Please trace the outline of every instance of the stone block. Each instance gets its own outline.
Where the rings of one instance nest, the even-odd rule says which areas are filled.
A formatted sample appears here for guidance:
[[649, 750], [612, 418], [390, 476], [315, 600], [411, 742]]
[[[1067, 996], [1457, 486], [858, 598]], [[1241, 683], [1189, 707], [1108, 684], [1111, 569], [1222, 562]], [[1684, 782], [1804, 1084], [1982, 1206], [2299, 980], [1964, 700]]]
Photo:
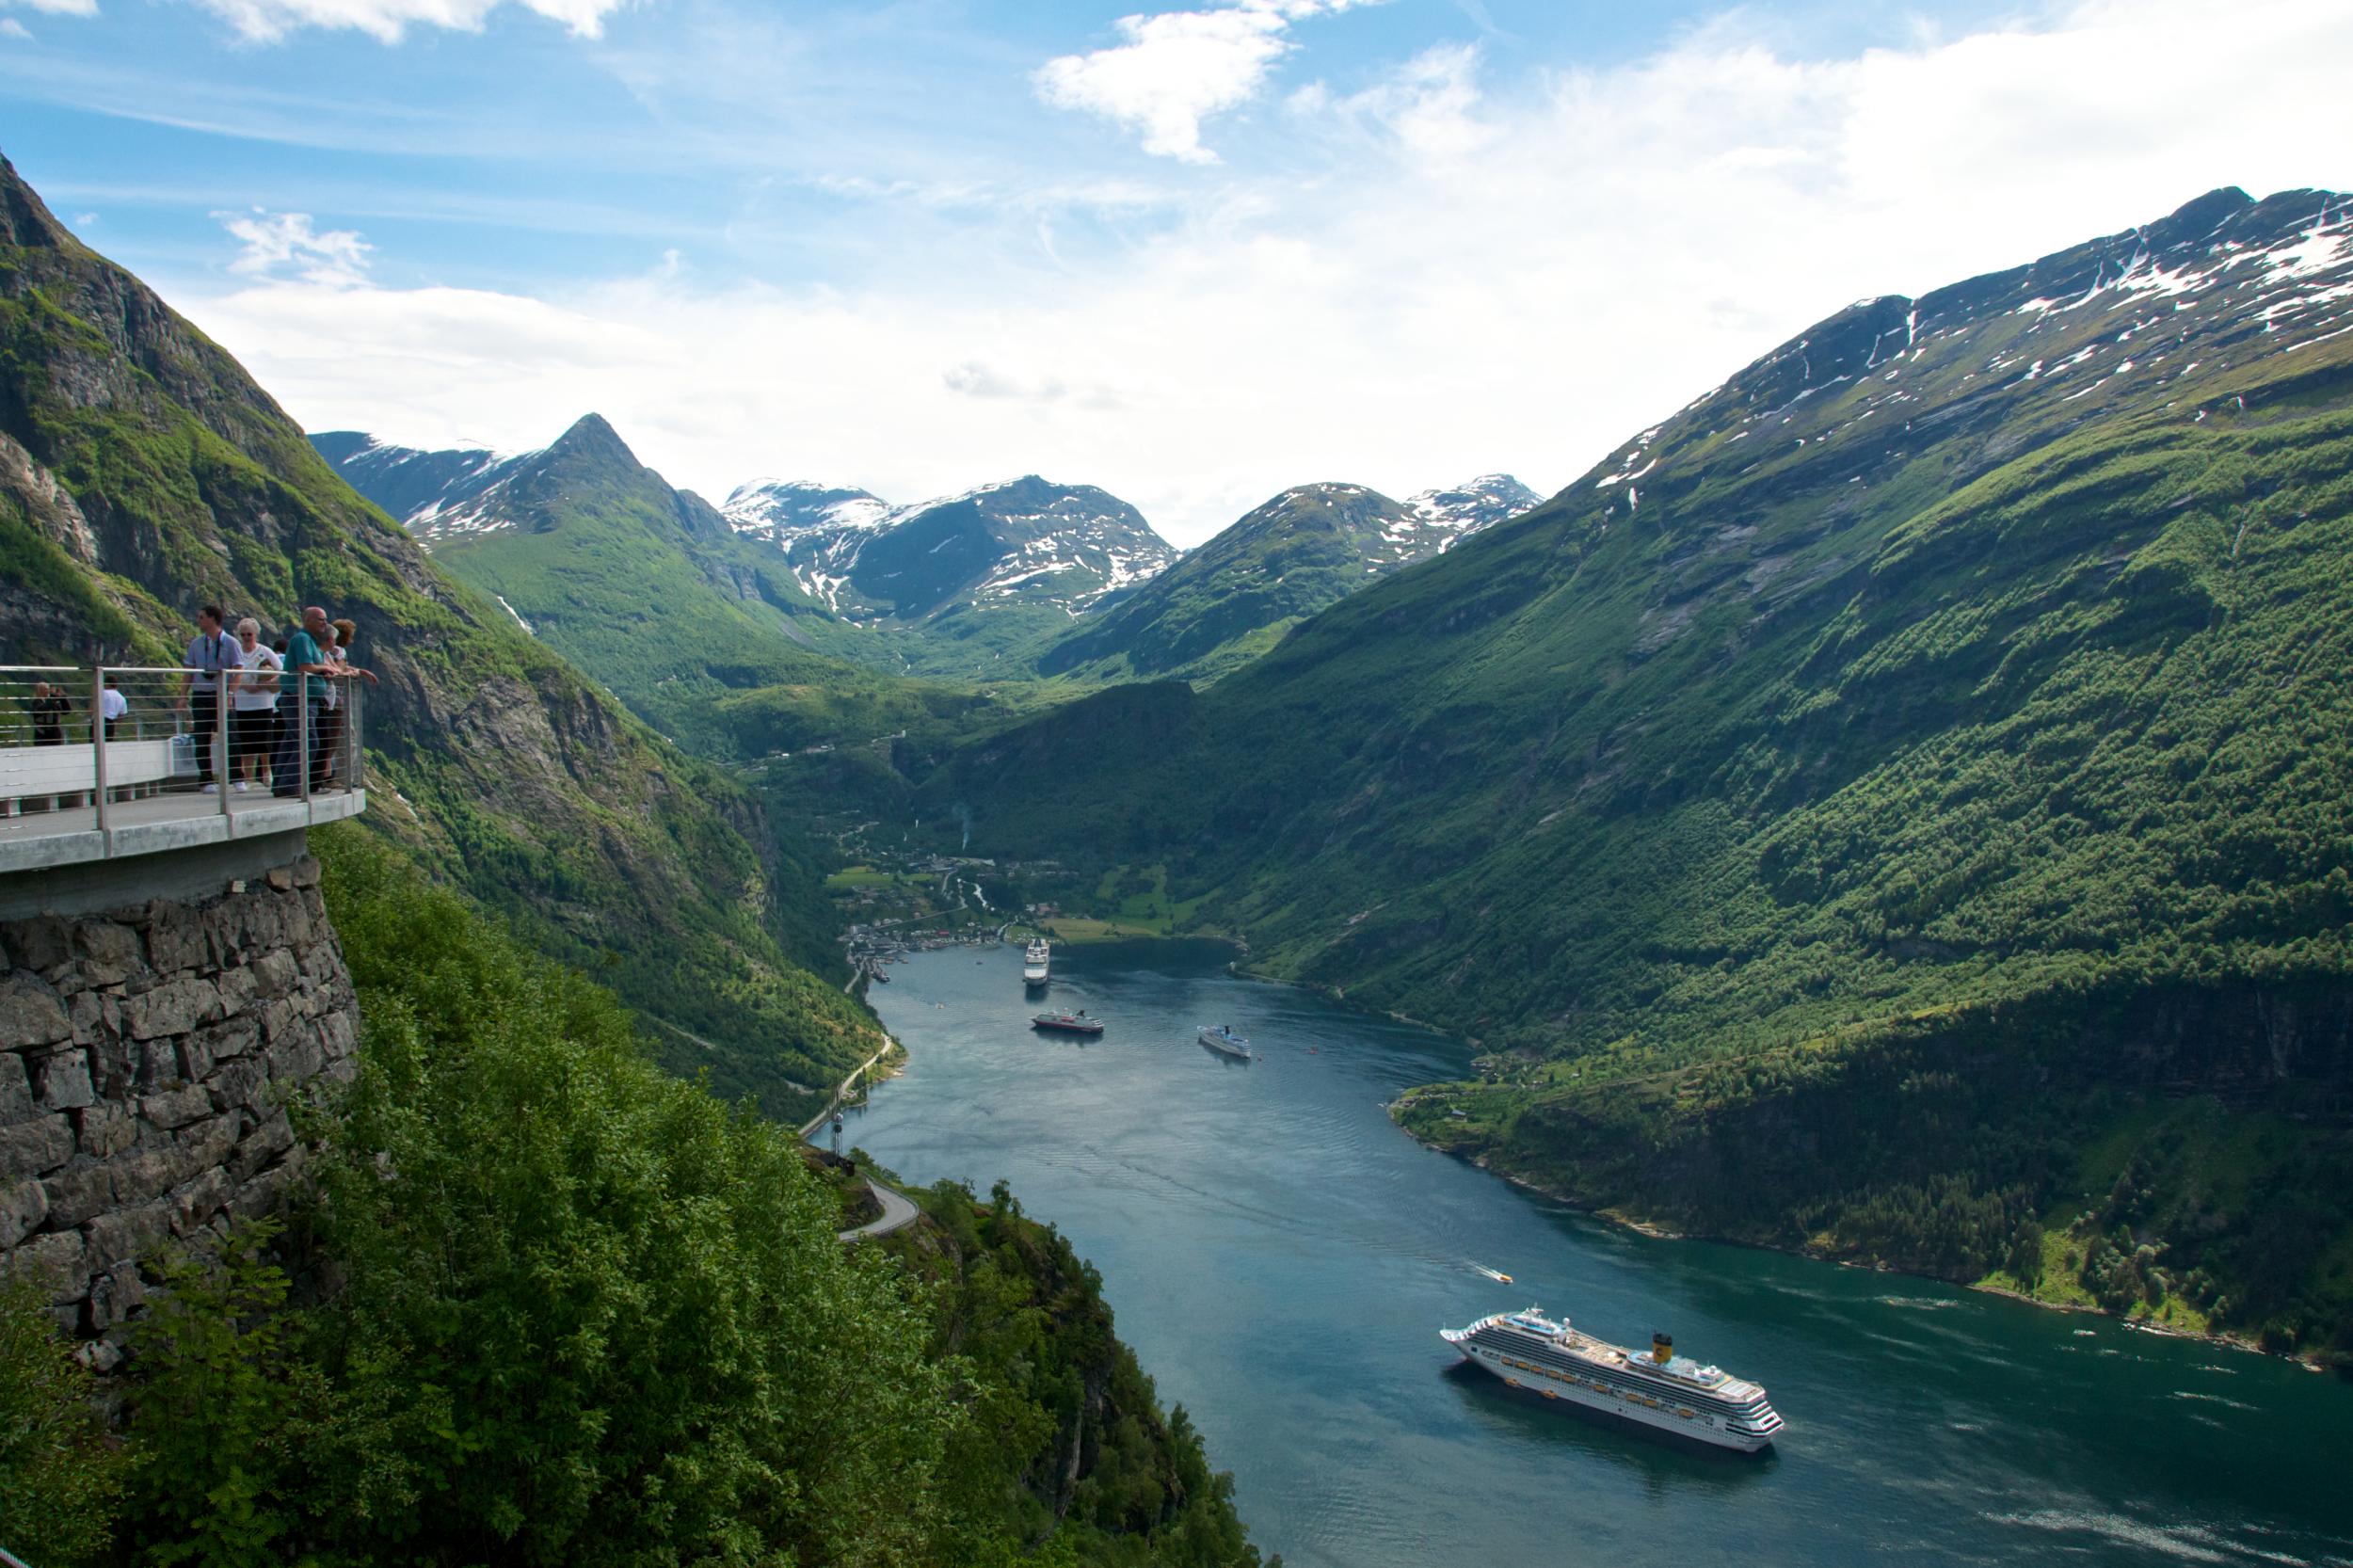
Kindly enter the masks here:
[[88, 1106], [96, 1100], [87, 1051], [71, 1046], [63, 1050], [31, 1055], [26, 1060], [36, 1106], [42, 1111], [62, 1112]]
[[44, 1175], [65, 1164], [73, 1153], [74, 1140], [72, 1125], [65, 1113], [50, 1113], [0, 1128], [0, 1178]]
[[29, 1078], [23, 1057], [15, 1050], [0, 1048], [0, 1126], [27, 1119], [39, 1112], [33, 1099]]
[[280, 1165], [259, 1173], [237, 1188], [228, 1204], [229, 1211], [239, 1220], [249, 1220], [276, 1212], [282, 1204], [286, 1192], [299, 1178], [300, 1173], [291, 1165]]
[[[82, 1333], [99, 1336], [124, 1320], [145, 1302], [145, 1286], [136, 1264], [120, 1264], [109, 1270], [91, 1272], [87, 1314]], [[92, 1364], [109, 1354], [120, 1360], [120, 1352], [101, 1339], [83, 1348], [93, 1356]]]
[[168, 1037], [137, 1044], [135, 1048], [129, 1087], [140, 1093], [158, 1092], [178, 1086], [182, 1081], [182, 1058], [176, 1042]]
[[234, 1190], [234, 1186], [225, 1170], [214, 1167], [202, 1171], [169, 1194], [171, 1232], [176, 1236], [187, 1236], [200, 1228], [223, 1208]]
[[260, 1022], [263, 1042], [273, 1047], [289, 1036], [300, 1022], [300, 1015], [291, 997], [271, 1001], [263, 1010]]
[[249, 1017], [231, 1017], [200, 1032], [207, 1056], [215, 1064], [244, 1057], [257, 1048], [261, 1043], [261, 1029], [256, 1019]]
[[10, 1278], [30, 1280], [50, 1304], [78, 1303], [87, 1292], [90, 1268], [88, 1248], [80, 1232], [65, 1231], [40, 1234], [15, 1249], [8, 1257], [6, 1272]]
[[49, 1227], [62, 1229], [78, 1227], [106, 1209], [114, 1201], [113, 1172], [103, 1163], [75, 1161], [40, 1182], [46, 1197]]
[[93, 1221], [88, 1228], [88, 1268], [108, 1270], [120, 1263], [140, 1261], [152, 1256], [171, 1236], [171, 1204], [167, 1201], [156, 1201], [110, 1212]]
[[123, 1011], [128, 1033], [143, 1042], [162, 1036], [185, 1033], [220, 1016], [220, 993], [211, 982], [195, 976], [184, 976], [128, 1000]]
[[194, 907], [168, 901], [155, 901], [146, 906], [146, 939], [149, 961], [156, 970], [168, 974], [206, 968], [208, 949], [203, 922]]
[[299, 968], [292, 954], [280, 949], [274, 949], [259, 955], [248, 968], [256, 982], [258, 995], [267, 999], [286, 995], [299, 980]]
[[179, 1080], [185, 1084], [197, 1084], [209, 1077], [214, 1068], [214, 1062], [204, 1032], [175, 1038], [170, 1043], [173, 1048]]
[[202, 1085], [216, 1109], [225, 1111], [237, 1108], [255, 1108], [260, 1105], [269, 1081], [266, 1064], [257, 1057], [221, 1064]]
[[136, 1123], [122, 1105], [104, 1099], [95, 1104], [71, 1112], [75, 1142], [81, 1153], [102, 1160], [131, 1148], [136, 1138]]
[[118, 1204], [142, 1203], [156, 1198], [191, 1174], [184, 1165], [183, 1151], [167, 1144], [136, 1148], [111, 1161]]
[[138, 1102], [137, 1110], [140, 1116], [160, 1128], [172, 1131], [213, 1113], [214, 1108], [210, 1096], [200, 1084], [188, 1083], [178, 1089], [144, 1096]]
[[344, 969], [340, 953], [332, 945], [318, 943], [297, 951], [298, 966], [303, 976], [305, 995], [324, 995]]
[[273, 1080], [299, 1085], [305, 1083], [317, 1075], [325, 1062], [325, 1052], [315, 1034], [308, 1032], [297, 1032], [265, 1053]]
[[339, 1010], [324, 1016], [320, 1021], [319, 1029], [322, 1047], [328, 1062], [339, 1061], [351, 1056], [357, 1051], [358, 1032], [354, 1016], [350, 1012]]
[[22, 1049], [71, 1040], [72, 1032], [71, 1018], [55, 986], [36, 975], [20, 969], [0, 979], [0, 1048]]
[[306, 854], [292, 863], [291, 868], [296, 887], [303, 888], [314, 888], [321, 886], [323, 878], [322, 865], [315, 856]]
[[205, 1119], [175, 1133], [175, 1145], [182, 1154], [184, 1170], [219, 1164], [228, 1159], [238, 1142], [246, 1124], [241, 1112], [233, 1112]]
[[51, 1212], [48, 1193], [44, 1183], [27, 1177], [0, 1185], [0, 1250], [15, 1247], [18, 1242], [42, 1226]]
[[94, 986], [121, 984], [146, 967], [140, 939], [137, 932], [111, 920], [85, 919], [73, 924], [72, 941], [78, 961], [75, 967], [86, 984]]
[[87, 991], [74, 997], [69, 1009], [73, 1041], [87, 1047], [96, 1044], [107, 1033], [120, 1032], [119, 1005], [110, 1011], [108, 1004], [113, 999], [109, 993]]
[[72, 958], [70, 923], [63, 919], [45, 916], [13, 923], [8, 927], [8, 943], [16, 964], [26, 969], [40, 971], [62, 968]]
[[216, 979], [222, 1016], [232, 1016], [242, 1012], [258, 992], [258, 981], [254, 970], [248, 966], [240, 965], [223, 970]]
[[286, 1111], [280, 1109], [245, 1135], [229, 1159], [227, 1167], [232, 1176], [240, 1182], [248, 1180], [294, 1145], [295, 1138]]

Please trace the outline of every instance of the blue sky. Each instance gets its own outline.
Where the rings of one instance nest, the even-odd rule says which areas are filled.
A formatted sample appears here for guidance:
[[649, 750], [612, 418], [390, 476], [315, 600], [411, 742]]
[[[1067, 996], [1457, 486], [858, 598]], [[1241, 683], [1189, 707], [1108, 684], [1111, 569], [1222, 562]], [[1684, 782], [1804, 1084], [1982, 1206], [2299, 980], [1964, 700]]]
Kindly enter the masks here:
[[311, 428], [359, 426], [408, 442], [536, 446], [595, 408], [672, 480], [713, 493], [764, 473], [861, 484], [901, 501], [1032, 470], [1128, 495], [1176, 541], [1194, 543], [1285, 484], [1339, 477], [1401, 493], [1501, 469], [1552, 489], [1741, 364], [1859, 295], [1924, 289], [2159, 215], [2217, 184], [2353, 185], [2347, 8], [2284, 0], [2213, 5], [1642, 7], [1487, 0], [1183, 0], [1157, 10], [1080, 4], [803, 6], [658, 0], [0, 0], [0, 147], [87, 241], [137, 271], [231, 348]]

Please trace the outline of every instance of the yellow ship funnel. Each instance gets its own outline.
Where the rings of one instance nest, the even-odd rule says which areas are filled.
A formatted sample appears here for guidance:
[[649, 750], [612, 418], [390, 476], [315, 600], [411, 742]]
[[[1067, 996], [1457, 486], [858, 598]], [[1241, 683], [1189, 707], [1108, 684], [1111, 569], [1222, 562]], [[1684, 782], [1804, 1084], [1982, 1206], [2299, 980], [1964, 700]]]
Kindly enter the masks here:
[[1655, 1333], [1653, 1338], [1652, 1357], [1656, 1364], [1665, 1366], [1673, 1356], [1673, 1336], [1664, 1333]]

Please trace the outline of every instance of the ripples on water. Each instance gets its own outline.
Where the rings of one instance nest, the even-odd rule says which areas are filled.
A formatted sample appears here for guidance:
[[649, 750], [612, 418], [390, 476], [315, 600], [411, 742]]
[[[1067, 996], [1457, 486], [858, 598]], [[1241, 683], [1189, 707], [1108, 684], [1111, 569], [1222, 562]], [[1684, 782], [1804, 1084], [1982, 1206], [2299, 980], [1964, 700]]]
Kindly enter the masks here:
[[[873, 1000], [912, 1055], [906, 1075], [878, 1092], [850, 1136], [913, 1180], [1007, 1178], [1030, 1213], [1057, 1224], [1101, 1270], [1121, 1334], [1204, 1432], [1258, 1542], [1299, 1568], [1421, 1565], [1987, 1563], [2353, 1562], [2353, 1501], [2344, 1481], [2353, 1390], [2293, 1368], [1919, 1282], [1720, 1245], [1660, 1241], [1608, 1227], [1411, 1143], [1382, 1109], [1403, 1087], [1460, 1073], [1465, 1056], [1433, 1035], [1337, 1011], [1299, 991], [1228, 979], [1222, 950], [1163, 944], [1058, 952], [1052, 1002], [1104, 1016], [1111, 1032], [1085, 1044], [1032, 1033], [1015, 951], [929, 953], [901, 967]], [[1452, 1357], [1435, 1329], [1534, 1300], [1622, 1344], [1668, 1328], [1683, 1350], [1764, 1383], [1792, 1428], [1777, 1449], [1755, 1461], [1675, 1448], [1516, 1395]], [[1255, 1038], [1260, 1060], [1233, 1064], [1198, 1046], [1193, 1030], [1224, 1021]]]

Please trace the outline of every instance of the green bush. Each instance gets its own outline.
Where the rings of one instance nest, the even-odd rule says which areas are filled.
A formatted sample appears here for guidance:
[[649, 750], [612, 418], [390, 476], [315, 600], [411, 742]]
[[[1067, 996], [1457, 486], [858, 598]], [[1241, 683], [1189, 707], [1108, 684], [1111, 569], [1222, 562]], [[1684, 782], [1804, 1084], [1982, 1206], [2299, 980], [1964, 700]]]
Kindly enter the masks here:
[[0, 1291], [0, 1547], [44, 1568], [99, 1560], [108, 1543], [111, 1520], [130, 1466], [127, 1450], [108, 1437], [92, 1403], [93, 1384], [31, 1287], [19, 1283]]

